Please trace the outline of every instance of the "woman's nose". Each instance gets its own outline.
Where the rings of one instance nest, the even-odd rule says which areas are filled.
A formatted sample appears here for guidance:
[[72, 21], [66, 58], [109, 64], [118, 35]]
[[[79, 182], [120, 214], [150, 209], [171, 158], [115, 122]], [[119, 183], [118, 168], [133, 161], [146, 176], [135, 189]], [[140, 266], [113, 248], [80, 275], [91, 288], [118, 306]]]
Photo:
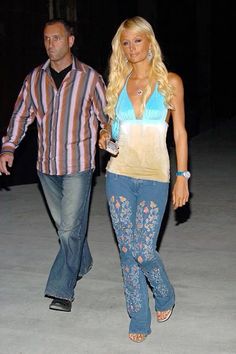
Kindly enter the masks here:
[[135, 45], [131, 42], [129, 46], [129, 48], [132, 52], [134, 49]]

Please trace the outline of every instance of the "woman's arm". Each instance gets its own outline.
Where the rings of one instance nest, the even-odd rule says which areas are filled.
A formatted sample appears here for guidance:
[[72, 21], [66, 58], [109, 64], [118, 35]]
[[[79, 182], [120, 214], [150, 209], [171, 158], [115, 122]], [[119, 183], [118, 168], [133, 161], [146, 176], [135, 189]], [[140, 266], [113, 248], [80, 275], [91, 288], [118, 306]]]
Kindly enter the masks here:
[[[188, 168], [188, 150], [187, 133], [185, 127], [185, 120], [184, 97], [184, 89], [182, 80], [177, 74], [173, 73], [169, 73], [169, 76], [168, 76], [170, 84], [174, 87], [174, 96], [172, 100], [174, 108], [171, 112], [173, 122], [174, 136], [176, 155], [177, 171], [186, 171]], [[184, 205], [188, 202], [189, 198], [188, 179], [183, 176], [176, 176], [176, 180], [173, 188], [172, 195], [172, 201], [174, 209], [176, 209]]]

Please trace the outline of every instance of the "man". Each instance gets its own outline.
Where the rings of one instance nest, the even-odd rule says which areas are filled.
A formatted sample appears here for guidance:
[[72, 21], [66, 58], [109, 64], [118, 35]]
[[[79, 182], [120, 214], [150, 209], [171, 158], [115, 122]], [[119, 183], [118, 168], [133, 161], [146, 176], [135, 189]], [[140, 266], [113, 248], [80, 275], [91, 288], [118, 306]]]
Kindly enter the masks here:
[[102, 78], [94, 69], [83, 63], [73, 56], [71, 51], [75, 38], [71, 26], [65, 21], [61, 19], [55, 19], [46, 23], [44, 29], [44, 43], [49, 60], [27, 75], [15, 104], [14, 110], [6, 134], [2, 140], [2, 149], [0, 157], [0, 172], [9, 175], [9, 167], [13, 165], [14, 152], [25, 135], [27, 128], [36, 118], [38, 131], [38, 147], [37, 170], [50, 211], [57, 227], [59, 239], [59, 251], [51, 268], [44, 295], [53, 299], [49, 307], [49, 309], [70, 312], [74, 295], [74, 289], [78, 280], [89, 271], [92, 266], [92, 260], [86, 236], [92, 177], [95, 166], [96, 141], [99, 122], [102, 129], [106, 126], [107, 118], [103, 111], [105, 104], [105, 86]]

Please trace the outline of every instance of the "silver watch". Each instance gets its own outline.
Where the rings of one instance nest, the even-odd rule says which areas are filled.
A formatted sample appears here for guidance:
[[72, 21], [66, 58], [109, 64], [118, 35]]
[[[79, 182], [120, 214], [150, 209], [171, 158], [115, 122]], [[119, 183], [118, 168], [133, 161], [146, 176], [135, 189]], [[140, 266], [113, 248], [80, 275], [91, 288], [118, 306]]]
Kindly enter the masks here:
[[188, 171], [177, 171], [176, 174], [176, 176], [184, 176], [187, 180], [191, 177], [191, 173]]

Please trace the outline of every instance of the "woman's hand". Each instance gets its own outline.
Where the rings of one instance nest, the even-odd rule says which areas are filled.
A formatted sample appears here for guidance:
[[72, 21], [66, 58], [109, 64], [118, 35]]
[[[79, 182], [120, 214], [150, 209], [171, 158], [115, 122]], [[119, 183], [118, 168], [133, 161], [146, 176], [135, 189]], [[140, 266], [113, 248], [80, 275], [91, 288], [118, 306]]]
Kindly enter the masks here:
[[177, 176], [176, 181], [173, 188], [172, 195], [172, 202], [174, 209], [176, 209], [183, 206], [187, 203], [189, 199], [189, 195], [188, 180], [183, 176]]
[[111, 137], [109, 131], [105, 129], [101, 129], [99, 133], [99, 136], [98, 145], [100, 149], [104, 149], [104, 150], [106, 149], [107, 141], [108, 139], [109, 141]]

